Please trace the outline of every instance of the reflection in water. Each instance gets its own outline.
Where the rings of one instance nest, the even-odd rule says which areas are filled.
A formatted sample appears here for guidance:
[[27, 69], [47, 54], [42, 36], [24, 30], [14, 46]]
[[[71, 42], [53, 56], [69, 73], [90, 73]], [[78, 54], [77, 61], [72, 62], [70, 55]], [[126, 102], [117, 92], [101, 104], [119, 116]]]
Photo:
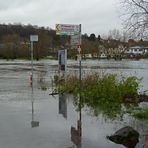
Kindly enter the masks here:
[[35, 121], [34, 118], [34, 101], [32, 101], [32, 117], [31, 126], [32, 128], [37, 127], [39, 127], [39, 121]]
[[62, 114], [64, 118], [67, 118], [67, 102], [65, 94], [59, 94], [59, 114]]
[[82, 124], [81, 109], [81, 97], [79, 97], [79, 119], [77, 121], [77, 127], [76, 128], [72, 126], [71, 129], [71, 140], [74, 144], [76, 147], [77, 148], [81, 148], [82, 133]]
[[148, 121], [146, 120], [147, 121], [141, 120], [139, 120], [134, 118], [130, 118], [130, 120], [129, 121], [132, 126], [133, 128], [134, 126], [134, 130], [135, 129], [139, 132], [140, 136], [139, 141], [140, 141], [139, 144], [144, 145], [142, 146], [148, 148]]
[[31, 90], [32, 88], [31, 94], [31, 98], [32, 112], [32, 117], [31, 126], [32, 128], [37, 127], [39, 127], [39, 121], [35, 121], [34, 118], [34, 96], [33, 83], [33, 79], [32, 77]]
[[[34, 99], [31, 103], [31, 95], [28, 102], [28, 93], [32, 94], [31, 93], [31, 88], [32, 87], [28, 88], [28, 83], [27, 79], [29, 71], [28, 70], [28, 66], [24, 64], [21, 65], [16, 63], [16, 65], [1, 65], [0, 68], [0, 118], [1, 116], [0, 125], [0, 148], [27, 148], [25, 147], [34, 148], [64, 148], [68, 145], [72, 147], [74, 144], [70, 142], [71, 136], [71, 126], [75, 127], [76, 131], [78, 129], [77, 124], [77, 119], [74, 120], [75, 114], [73, 108], [76, 106], [71, 103], [73, 102], [72, 98], [67, 104], [67, 110], [70, 109], [66, 116], [70, 115], [67, 121], [63, 120], [61, 117], [57, 116], [56, 107], [59, 107], [56, 100], [48, 96], [48, 92], [43, 92], [40, 90], [35, 91], [38, 86], [34, 86]], [[121, 122], [117, 119], [115, 122], [111, 120], [105, 120], [109, 118], [104, 118], [101, 113], [96, 117], [92, 116], [91, 110], [82, 110], [85, 117], [85, 128], [83, 127], [83, 131], [82, 135], [85, 139], [81, 143], [81, 147], [88, 148], [120, 148], [125, 146], [116, 145], [111, 142], [108, 142], [104, 137], [109, 134], [119, 127], [126, 125], [130, 125], [140, 133], [139, 142], [142, 143], [148, 143], [148, 122], [133, 120], [135, 121], [129, 121], [129, 117], [127, 118], [124, 117]], [[144, 78], [143, 82], [144, 86], [143, 90], [146, 90], [148, 86], [148, 61], [144, 64], [143, 62], [139, 61], [133, 64], [129, 61], [122, 61], [134, 69], [121, 68], [122, 74], [130, 75], [134, 74]], [[36, 116], [37, 114], [42, 120], [42, 126], [38, 128], [29, 129], [24, 121], [28, 122], [28, 103], [29, 103], [30, 114], [29, 125], [31, 128], [31, 106], [33, 109], [33, 121], [38, 120]], [[48, 78], [56, 72], [52, 72], [58, 68], [54, 67], [50, 67], [52, 61], [49, 61], [46, 67], [49, 68], [47, 75]], [[107, 66], [107, 63], [111, 68], [119, 65], [110, 61], [104, 64], [104, 60], [101, 64], [101, 67]], [[105, 69], [108, 71], [114, 73], [118, 73], [120, 69]], [[90, 60], [86, 65], [98, 65], [98, 62], [94, 61], [91, 64]], [[79, 71], [75, 68], [73, 70], [72, 68], [68, 70], [70, 71], [75, 72]], [[40, 112], [38, 115], [36, 111], [38, 105]], [[89, 68], [85, 70], [86, 74], [90, 70], [95, 71]], [[139, 69], [139, 64], [143, 67], [147, 67], [143, 69]], [[37, 78], [37, 70], [34, 78]], [[95, 70], [100, 72], [101, 68]], [[36, 103], [36, 98], [39, 100]], [[53, 63], [56, 65], [57, 61]], [[17, 100], [22, 97], [23, 99]], [[66, 135], [68, 131], [69, 135]], [[45, 82], [47, 83], [46, 77]], [[40, 81], [41, 83], [44, 79]], [[133, 72], [136, 71], [136, 73]], [[111, 110], [111, 108], [108, 109]]]
[[81, 138], [82, 134], [81, 131], [82, 133], [81, 122], [79, 119], [77, 122], [77, 128], [76, 128], [72, 126], [71, 129], [71, 140], [77, 148], [81, 148]]
[[[76, 127], [72, 126], [71, 127], [71, 141], [72, 141], [74, 145], [71, 147], [81, 148], [81, 144], [82, 132], [82, 124], [81, 109], [81, 97], [79, 97], [79, 102], [78, 106], [79, 112], [79, 119], [77, 121], [77, 125]], [[59, 94], [59, 114], [62, 114], [64, 118], [67, 118], [67, 102], [66, 95], [64, 94]], [[69, 148], [71, 148], [70, 146]]]
[[46, 71], [38, 71], [37, 76], [37, 83], [39, 88], [43, 90], [46, 90], [47, 89], [46, 84], [45, 77], [47, 73]]

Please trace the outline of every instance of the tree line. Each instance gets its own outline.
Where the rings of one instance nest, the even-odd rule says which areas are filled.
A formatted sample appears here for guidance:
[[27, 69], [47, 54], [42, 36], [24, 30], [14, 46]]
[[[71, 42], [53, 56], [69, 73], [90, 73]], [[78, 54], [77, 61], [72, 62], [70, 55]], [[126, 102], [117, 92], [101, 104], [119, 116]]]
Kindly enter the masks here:
[[[74, 58], [77, 53], [77, 48], [72, 48], [70, 44], [70, 36], [62, 36], [56, 35], [56, 31], [53, 29], [42, 27], [35, 26], [28, 24], [30, 25], [14, 24], [0, 24], [0, 58], [9, 59], [14, 59], [23, 58], [30, 59], [30, 35], [38, 35], [39, 39], [39, 41], [35, 43], [34, 44], [34, 55], [37, 61], [41, 58], [44, 58], [48, 56], [53, 56], [51, 57], [57, 58], [57, 54], [59, 49], [63, 48], [63, 47], [68, 49], [68, 57], [73, 58]], [[124, 37], [118, 30], [114, 29], [114, 30], [110, 31], [108, 37], [104, 38], [99, 35], [97, 37], [93, 32], [89, 35], [85, 34], [82, 34], [82, 44], [81, 46], [82, 50], [82, 54], [92, 53], [93, 54], [97, 54], [99, 55], [102, 51], [102, 49], [107, 50], [111, 48], [114, 50], [121, 46], [125, 48], [126, 47], [133, 45], [147, 44], [148, 43], [142, 40], [138, 41], [130, 40], [127, 42], [125, 34], [124, 33]]]
[[19, 58], [30, 58], [30, 35], [38, 35], [39, 37], [39, 41], [36, 43], [34, 43], [34, 47], [35, 49], [34, 53], [37, 60], [48, 55], [49, 55], [50, 49], [54, 49], [55, 47], [60, 45], [62, 41], [60, 38], [61, 37], [56, 36], [55, 30], [50, 29], [48, 28], [35, 26], [31, 25], [13, 24], [0, 24], [0, 57], [3, 58], [13, 58], [11, 59]]

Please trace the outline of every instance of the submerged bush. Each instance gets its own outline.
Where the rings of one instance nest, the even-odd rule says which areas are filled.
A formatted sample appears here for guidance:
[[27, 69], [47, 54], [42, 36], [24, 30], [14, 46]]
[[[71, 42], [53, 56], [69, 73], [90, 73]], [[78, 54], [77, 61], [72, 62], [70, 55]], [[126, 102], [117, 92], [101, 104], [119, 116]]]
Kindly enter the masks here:
[[81, 100], [81, 104], [90, 108], [94, 113], [96, 115], [100, 112], [107, 115], [111, 117], [114, 117], [121, 112], [121, 104], [123, 100], [121, 99], [125, 96], [134, 96], [134, 99], [136, 99], [138, 95], [139, 84], [140, 80], [133, 76], [125, 78], [119, 79], [117, 75], [113, 74], [106, 74], [102, 75], [96, 74], [90, 74], [82, 78], [81, 83], [79, 79], [76, 75], [71, 75], [67, 76], [67, 77], [59, 87], [59, 91], [63, 93], [63, 92], [76, 94], [80, 94]]
[[148, 119], [148, 109], [144, 109], [144, 110], [136, 112], [135, 114], [134, 112], [134, 116], [139, 119]]
[[58, 90], [59, 88], [59, 92], [64, 93], [64, 92], [69, 93], [73, 93], [73, 94], [77, 93], [75, 94], [79, 93], [79, 80], [77, 76], [73, 75], [70, 75], [66, 77], [66, 80], [62, 80], [63, 78], [58, 81], [60, 82], [58, 86], [59, 86]]

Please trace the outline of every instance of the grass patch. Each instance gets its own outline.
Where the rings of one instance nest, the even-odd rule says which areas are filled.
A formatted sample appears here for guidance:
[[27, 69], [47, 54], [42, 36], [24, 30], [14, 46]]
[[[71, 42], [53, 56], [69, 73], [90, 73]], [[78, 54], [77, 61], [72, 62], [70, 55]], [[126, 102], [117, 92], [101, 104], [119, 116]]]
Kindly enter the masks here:
[[144, 109], [144, 110], [139, 111], [135, 113], [134, 112], [134, 117], [138, 118], [139, 119], [148, 119], [148, 109]]

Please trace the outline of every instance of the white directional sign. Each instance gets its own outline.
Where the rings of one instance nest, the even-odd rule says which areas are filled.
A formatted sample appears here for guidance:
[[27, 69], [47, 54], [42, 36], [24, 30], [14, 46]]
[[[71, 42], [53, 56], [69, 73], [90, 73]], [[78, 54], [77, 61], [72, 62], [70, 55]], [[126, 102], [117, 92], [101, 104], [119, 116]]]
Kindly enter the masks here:
[[56, 34], [59, 35], [73, 35], [80, 32], [81, 30], [81, 29], [80, 25], [76, 25], [66, 24], [56, 24]]
[[74, 34], [76, 35], [72, 35], [71, 38], [71, 46], [77, 46], [81, 44], [80, 42], [81, 40], [80, 34]]
[[38, 35], [30, 35], [30, 41], [33, 42], [37, 42], [38, 40]]

